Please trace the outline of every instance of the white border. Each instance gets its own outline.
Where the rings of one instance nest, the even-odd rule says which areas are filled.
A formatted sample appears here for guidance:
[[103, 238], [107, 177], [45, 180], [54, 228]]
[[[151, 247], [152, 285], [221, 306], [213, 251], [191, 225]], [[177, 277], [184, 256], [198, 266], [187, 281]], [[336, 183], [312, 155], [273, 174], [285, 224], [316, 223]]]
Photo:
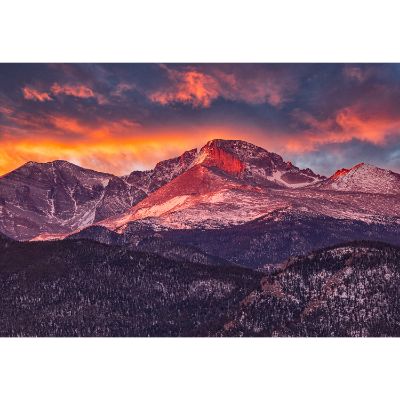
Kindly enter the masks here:
[[[399, 7], [395, 1], [349, 1], [293, 0], [267, 1], [205, 0], [197, 2], [187, 0], [107, 1], [28, 1], [14, 0], [0, 6], [0, 61], [5, 62], [358, 62], [400, 62], [398, 27]], [[240, 399], [272, 398], [277, 399], [389, 399], [398, 397], [397, 377], [400, 348], [398, 339], [367, 340], [361, 339], [234, 339], [182, 339], [2, 339], [0, 343], [0, 398], [5, 399], [132, 399]]]
[[103, 1], [73, 0], [68, 1], [36, 0], [14, 0], [1, 5], [0, 35], [1, 39], [0, 61], [31, 62], [241, 62], [396, 62], [400, 61], [400, 47], [398, 43], [398, 29], [399, 3], [392, 0], [371, 1], [347, 0], [324, 1], [318, 0], [245, 0], [204, 0], [196, 2], [192, 0]]
[[398, 360], [400, 355], [399, 340], [395, 339], [236, 339], [19, 339], [0, 341], [1, 358], [0, 369], [1, 382], [0, 391], [1, 399], [56, 399], [60, 400], [83, 399], [183, 399], [187, 400], [224, 399], [254, 399], [258, 398], [325, 400], [350, 399], [390, 399], [398, 397]]

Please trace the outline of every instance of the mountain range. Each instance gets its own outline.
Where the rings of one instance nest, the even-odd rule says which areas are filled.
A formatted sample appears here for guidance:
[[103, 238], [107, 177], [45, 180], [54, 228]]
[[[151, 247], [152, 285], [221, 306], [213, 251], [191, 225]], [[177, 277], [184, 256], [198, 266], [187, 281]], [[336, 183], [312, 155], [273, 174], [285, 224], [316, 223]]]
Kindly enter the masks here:
[[398, 289], [400, 230], [400, 174], [363, 163], [339, 170], [330, 177], [321, 176], [308, 168], [302, 170], [276, 154], [244, 141], [215, 139], [198, 149], [192, 149], [175, 158], [160, 162], [150, 171], [138, 171], [122, 176], [93, 171], [61, 160], [44, 163], [29, 162], [0, 178], [0, 271], [2, 290], [1, 305], [4, 312], [3, 336], [363, 336], [399, 335], [397, 306], [400, 300]]
[[82, 168], [65, 161], [42, 163], [29, 162], [0, 178], [0, 231], [16, 240], [25, 240], [62, 237], [92, 225], [99, 225], [121, 233], [130, 222], [137, 221], [157, 229], [174, 229], [213, 228], [234, 226], [264, 217], [277, 210], [308, 211], [318, 215], [372, 222], [397, 222], [400, 212], [395, 196], [400, 194], [400, 174], [365, 164], [359, 164], [350, 169], [342, 169], [329, 178], [318, 175], [310, 169], [300, 169], [278, 155], [246, 142], [237, 140], [217, 140], [209, 142], [198, 151], [193, 149], [176, 158], [160, 162], [151, 171], [135, 171], [126, 176], [119, 177]]

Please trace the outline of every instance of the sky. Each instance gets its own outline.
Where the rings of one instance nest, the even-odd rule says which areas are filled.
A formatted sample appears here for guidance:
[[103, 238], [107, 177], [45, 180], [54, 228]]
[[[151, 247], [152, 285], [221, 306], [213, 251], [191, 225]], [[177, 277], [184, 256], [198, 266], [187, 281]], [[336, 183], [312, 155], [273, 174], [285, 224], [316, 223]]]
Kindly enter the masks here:
[[8, 172], [29, 161], [46, 162], [61, 158], [87, 168], [122, 175], [135, 170], [152, 169], [158, 161], [177, 156], [187, 150], [200, 147], [214, 138], [246, 140], [278, 154], [302, 168], [309, 167], [318, 173], [329, 176], [337, 170], [363, 162], [400, 172], [400, 64], [0, 64], [0, 175]]

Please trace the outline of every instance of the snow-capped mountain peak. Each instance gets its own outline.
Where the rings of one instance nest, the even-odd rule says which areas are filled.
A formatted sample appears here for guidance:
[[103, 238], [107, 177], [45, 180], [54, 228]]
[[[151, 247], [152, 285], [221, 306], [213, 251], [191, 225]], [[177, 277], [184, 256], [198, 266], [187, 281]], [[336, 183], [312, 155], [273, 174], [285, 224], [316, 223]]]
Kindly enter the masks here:
[[400, 194], [400, 175], [389, 170], [380, 168], [366, 163], [359, 163], [351, 168], [339, 170], [327, 180], [319, 185], [319, 188], [327, 190], [334, 190], [352, 192], [361, 192], [387, 194]]
[[309, 169], [301, 170], [289, 161], [285, 162], [280, 155], [268, 151], [260, 147], [242, 140], [235, 140], [213, 139], [201, 148], [198, 155], [193, 162], [193, 166], [199, 164], [209, 167], [214, 167], [226, 173], [252, 184], [270, 187], [291, 187], [295, 188], [307, 186], [321, 181], [324, 177], [318, 175]]

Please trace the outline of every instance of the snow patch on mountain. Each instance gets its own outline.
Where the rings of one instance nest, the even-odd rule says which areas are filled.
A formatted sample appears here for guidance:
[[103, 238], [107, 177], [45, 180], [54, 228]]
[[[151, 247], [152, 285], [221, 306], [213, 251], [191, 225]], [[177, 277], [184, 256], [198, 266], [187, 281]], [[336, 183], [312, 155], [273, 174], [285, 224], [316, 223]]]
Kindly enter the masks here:
[[305, 181], [304, 182], [296, 183], [292, 183], [287, 181], [283, 179], [284, 175], [288, 172], [279, 170], [276, 170], [272, 172], [272, 176], [266, 178], [284, 187], [295, 188], [301, 188], [312, 185], [316, 183], [321, 181], [322, 179], [316, 176], [317, 177], [312, 177], [304, 176]]
[[160, 216], [167, 212], [171, 212], [176, 209], [180, 206], [185, 203], [185, 201], [191, 196], [185, 195], [177, 196], [161, 204], [146, 208], [142, 208], [137, 211], [136, 216], [138, 218], [144, 218], [152, 216]]

